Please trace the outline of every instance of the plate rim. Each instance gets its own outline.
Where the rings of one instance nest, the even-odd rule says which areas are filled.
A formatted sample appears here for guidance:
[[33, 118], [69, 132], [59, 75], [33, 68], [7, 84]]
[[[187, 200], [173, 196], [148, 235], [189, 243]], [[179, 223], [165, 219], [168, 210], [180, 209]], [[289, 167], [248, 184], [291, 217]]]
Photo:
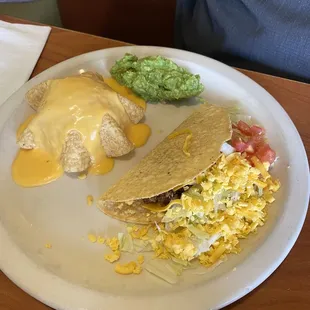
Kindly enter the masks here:
[[[86, 305], [90, 298], [96, 298], [100, 303], [105, 302], [105, 307], [119, 305], [132, 302], [136, 309], [139, 304], [142, 309], [144, 301], [138, 303], [137, 296], [130, 298], [123, 296], [120, 298], [111, 297], [103, 293], [95, 292], [71, 283], [59, 278], [44, 270], [42, 270], [29, 259], [25, 255], [11, 240], [0, 221], [0, 235], [1, 247], [6, 248], [5, 255], [1, 255], [0, 260], [0, 268], [8, 277], [14, 283], [30, 295], [42, 302], [54, 308], [61, 309], [98, 309], [96, 305]], [[14, 98], [37, 83], [38, 80], [43, 80], [43, 76], [57, 74], [58, 69], [66, 67], [73, 67], [86, 62], [95, 61], [114, 51], [132, 52], [143, 49], [148, 50], [153, 54], [155, 50], [160, 54], [174, 54], [175, 57], [204, 66], [204, 62], [212, 65], [216, 72], [230, 79], [237, 78], [246, 84], [250, 89], [254, 89], [273, 102], [272, 106], [280, 112], [290, 126], [293, 133], [297, 139], [296, 143], [300, 146], [300, 155], [305, 165], [306, 171], [310, 171], [305, 149], [300, 136], [294, 124], [286, 112], [276, 99], [261, 86], [249, 77], [235, 69], [211, 58], [191, 52], [172, 48], [153, 46], [121, 46], [94, 51], [82, 54], [63, 61], [45, 70], [30, 80], [22, 86], [4, 102], [0, 109], [0, 126], [3, 127], [4, 114], [9, 116], [16, 107], [9, 104]], [[264, 272], [252, 280], [250, 284], [231, 293], [227, 293], [216, 302], [210, 304], [210, 308], [221, 308], [243, 297], [263, 282], [273, 273], [286, 257], [294, 245], [300, 233], [304, 223], [308, 208], [308, 202], [310, 191], [310, 177], [309, 174], [305, 176], [306, 183], [304, 189], [303, 209], [299, 219], [289, 238], [285, 248], [281, 252], [277, 260], [273, 260], [273, 263], [267, 263], [268, 267], [262, 268]], [[64, 285], [71, 290], [70, 294], [76, 298], [79, 291], [85, 295], [81, 296], [81, 302], [72, 301], [70, 305], [66, 299], [60, 302], [56, 302], [54, 293], [43, 292], [37, 293], [39, 291], [37, 287], [14, 272], [14, 266], [6, 260], [7, 254], [14, 256], [25, 256], [25, 262], [35, 269], [37, 273], [42, 274], [52, 282], [61, 286]], [[173, 298], [178, 301], [179, 305], [184, 301], [183, 296], [175, 296], [179, 293], [175, 293], [161, 298], [163, 300]], [[155, 309], [157, 304], [154, 298], [147, 296], [150, 309]], [[206, 283], [195, 290], [195, 296], [199, 290], [201, 294]], [[258, 253], [268, 240], [267, 240], [257, 249]], [[238, 270], [232, 274], [233, 278], [237, 276], [239, 272]], [[203, 300], [203, 293], [200, 298]], [[150, 301], [153, 300], [153, 307]], [[276, 233], [273, 230], [272, 235]], [[140, 296], [139, 299], [145, 299]], [[88, 298], [82, 297], [87, 295]], [[86, 303], [81, 307], [82, 303]]]

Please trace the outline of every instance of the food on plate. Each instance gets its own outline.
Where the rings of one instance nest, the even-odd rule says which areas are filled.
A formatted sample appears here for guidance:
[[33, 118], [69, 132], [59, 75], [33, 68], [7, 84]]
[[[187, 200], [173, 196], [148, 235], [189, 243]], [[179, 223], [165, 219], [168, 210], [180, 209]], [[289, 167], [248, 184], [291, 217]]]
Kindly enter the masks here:
[[[98, 202], [98, 206], [105, 214], [128, 223], [127, 232], [118, 234], [120, 252], [130, 252], [134, 253], [153, 252], [153, 259], [144, 262], [144, 269], [170, 283], [176, 283], [180, 274], [185, 270], [199, 265], [203, 267], [214, 268], [224, 261], [229, 254], [237, 254], [241, 251], [240, 240], [248, 237], [266, 223], [268, 206], [275, 201], [274, 195], [280, 188], [280, 182], [269, 174], [277, 156], [268, 143], [262, 127], [238, 121], [231, 125], [229, 114], [226, 109], [207, 104], [203, 104], [137, 165], [106, 192]], [[184, 144], [187, 138], [190, 142], [184, 153]], [[248, 146], [238, 150], [240, 141]]]
[[115, 79], [111, 78], [104, 78], [104, 82], [112, 88], [113, 90], [129, 100], [135, 103], [145, 110], [146, 110], [146, 101], [140, 97], [134, 94], [129, 88], [118, 83]]
[[239, 120], [234, 126], [234, 131], [231, 143], [237, 152], [244, 152], [250, 157], [256, 155], [259, 160], [263, 162], [271, 164], [275, 161], [276, 157], [276, 153], [275, 152], [266, 141], [264, 128], [256, 125], [248, 125], [245, 121]]
[[104, 256], [105, 260], [106, 260], [111, 263], [113, 263], [119, 260], [120, 256], [120, 251], [118, 250], [116, 250], [111, 253], [107, 254]]
[[205, 89], [200, 81], [200, 76], [192, 74], [186, 69], [179, 66], [172, 61], [162, 56], [149, 56], [138, 59], [137, 56], [127, 53], [124, 57], [117, 61], [111, 69], [110, 72], [112, 77], [120, 84], [127, 87], [140, 97], [147, 101], [153, 102], [170, 101], [193, 97], [199, 95]]
[[[164, 213], [157, 211], [163, 211], [167, 208], [167, 204], [173, 197], [179, 193], [178, 189], [182, 189], [182, 185], [187, 185], [192, 183], [195, 177], [205, 170], [215, 162], [219, 156], [221, 147], [223, 143], [231, 138], [231, 125], [228, 113], [222, 108], [213, 105], [203, 104], [172, 133], [145, 157], [142, 160], [138, 165], [131, 170], [104, 194], [99, 201], [98, 205], [101, 210], [108, 215], [130, 222], [139, 223], [149, 223], [160, 220]], [[184, 146], [187, 142], [188, 132], [192, 136], [189, 147], [184, 154]]]
[[[28, 91], [26, 98], [29, 104], [36, 112], [27, 119], [19, 128], [17, 132], [17, 142], [20, 148], [12, 166], [12, 172], [13, 178], [17, 184], [27, 187], [42, 185], [50, 182], [60, 177], [64, 171], [68, 173], [79, 173], [81, 179], [89, 173], [97, 175], [109, 172], [114, 167], [114, 158], [122, 156], [143, 145], [150, 135], [150, 128], [145, 124], [138, 124], [145, 114], [145, 105], [142, 100], [131, 94], [130, 97], [134, 102], [112, 89], [122, 88], [115, 80], [112, 87], [105, 83], [102, 75], [91, 72], [85, 72], [78, 75], [45, 81]], [[111, 78], [108, 84], [112, 84]]]
[[119, 249], [120, 245], [118, 238], [114, 237], [112, 238], [107, 238], [105, 242], [105, 243], [112, 251], [112, 253], [107, 254], [104, 256], [105, 260], [110, 261], [108, 262], [112, 263], [116, 261], [119, 260], [121, 254]]
[[99, 237], [98, 235], [96, 239], [97, 243], [102, 244], [104, 244], [106, 240], [105, 239], [105, 238], [99, 235]]
[[139, 255], [137, 258], [137, 262], [141, 265], [143, 264], [145, 259], [143, 255]]
[[142, 268], [140, 265], [133, 261], [130, 262], [125, 264], [123, 264], [117, 263], [115, 266], [115, 272], [116, 272], [123, 275], [136, 274], [140, 274], [142, 270]]
[[52, 245], [50, 243], [46, 243], [45, 246], [46, 249], [52, 249]]
[[97, 241], [97, 236], [95, 234], [91, 233], [89, 233], [87, 237], [88, 237], [88, 240], [92, 243], [96, 243]]
[[117, 237], [112, 237], [114, 238], [107, 238], [106, 240], [106, 244], [112, 251], [116, 251], [119, 250], [120, 243]]
[[88, 195], [86, 199], [88, 207], [89, 205], [90, 207], [93, 203], [94, 199], [92, 195]]

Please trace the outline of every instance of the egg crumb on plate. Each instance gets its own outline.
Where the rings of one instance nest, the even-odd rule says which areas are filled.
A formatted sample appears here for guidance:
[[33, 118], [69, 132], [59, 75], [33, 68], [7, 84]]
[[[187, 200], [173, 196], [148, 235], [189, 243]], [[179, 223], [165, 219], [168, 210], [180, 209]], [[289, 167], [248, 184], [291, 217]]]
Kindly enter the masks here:
[[120, 243], [117, 237], [112, 237], [114, 238], [110, 238], [106, 239], [106, 245], [113, 251], [115, 251], [119, 249]]
[[112, 253], [104, 255], [105, 260], [110, 261], [108, 262], [112, 263], [116, 261], [119, 260], [120, 256], [120, 252], [121, 251], [117, 250]]
[[93, 243], [96, 243], [97, 241], [97, 236], [95, 234], [89, 233], [88, 236], [88, 240]]
[[87, 198], [87, 205], [90, 206], [93, 204], [94, 199], [92, 195], [88, 195]]
[[136, 274], [140, 274], [142, 270], [142, 267], [135, 262], [133, 261], [130, 262], [125, 264], [123, 264], [117, 263], [115, 266], [115, 272], [116, 272], [122, 275]]
[[137, 261], [141, 266], [144, 262], [144, 256], [143, 255], [139, 255], [137, 258]]
[[52, 245], [50, 243], [46, 243], [45, 246], [45, 248], [50, 249], [52, 248]]
[[135, 225], [133, 226], [128, 228], [128, 230], [133, 239], [141, 239], [145, 236], [147, 235], [148, 231], [151, 226], [150, 225], [146, 226], [139, 227]]
[[101, 236], [97, 236], [97, 243], [102, 244], [104, 244], [106, 240], [105, 238]]

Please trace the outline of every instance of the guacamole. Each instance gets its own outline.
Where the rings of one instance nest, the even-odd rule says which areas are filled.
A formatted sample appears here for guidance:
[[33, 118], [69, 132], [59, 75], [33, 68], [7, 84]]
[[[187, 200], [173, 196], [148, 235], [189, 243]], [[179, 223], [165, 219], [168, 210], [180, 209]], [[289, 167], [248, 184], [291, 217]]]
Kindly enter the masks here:
[[135, 55], [130, 54], [126, 54], [123, 58], [117, 61], [111, 69], [111, 75], [119, 84], [126, 86], [139, 96], [149, 102], [172, 101], [180, 99], [192, 97], [200, 94], [204, 88], [200, 81], [200, 76], [192, 74], [185, 69], [180, 67], [169, 59], [161, 56], [150, 56], [138, 59]]

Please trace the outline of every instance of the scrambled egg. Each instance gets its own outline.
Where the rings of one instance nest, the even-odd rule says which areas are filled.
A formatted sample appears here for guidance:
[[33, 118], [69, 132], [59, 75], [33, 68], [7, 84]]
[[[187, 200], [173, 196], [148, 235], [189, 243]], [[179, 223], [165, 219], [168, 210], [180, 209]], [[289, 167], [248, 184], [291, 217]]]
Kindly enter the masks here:
[[106, 239], [106, 245], [109, 246], [112, 251], [120, 250], [119, 249], [120, 243], [118, 239], [119, 238], [114, 237], [113, 238], [109, 239], [111, 238]]
[[88, 236], [88, 240], [93, 243], [96, 243], [97, 241], [97, 236], [91, 233], [89, 233]]
[[[267, 215], [266, 207], [275, 200], [273, 194], [279, 190], [280, 182], [272, 178], [268, 171], [270, 165], [260, 162], [256, 157], [252, 158], [253, 166], [241, 153], [233, 153], [227, 156], [222, 155], [210, 169], [196, 178], [194, 185], [187, 187], [179, 199], [171, 201], [161, 222], [154, 225], [142, 226], [133, 225], [127, 227], [128, 234], [121, 233], [116, 237], [105, 239], [103, 237], [87, 236], [91, 242], [106, 243], [113, 253], [104, 255], [106, 260], [113, 263], [119, 260], [122, 252], [139, 252], [154, 251], [155, 257], [170, 263], [164, 263], [165, 269], [161, 271], [160, 266], [146, 262], [145, 269], [160, 276], [170, 283], [176, 283], [175, 275], [180, 275], [182, 270], [190, 266], [193, 261], [197, 261], [205, 267], [216, 266], [225, 260], [226, 256], [231, 253], [236, 254], [240, 252], [240, 239], [246, 238], [259, 227], [264, 225]], [[115, 272], [125, 275], [141, 273], [144, 256], [139, 254], [137, 262], [133, 261], [123, 264], [115, 263]]]
[[52, 248], [52, 245], [50, 243], [46, 243], [45, 246], [45, 248], [50, 249]]
[[106, 240], [105, 239], [105, 238], [101, 236], [97, 236], [97, 243], [102, 244], [104, 244]]
[[196, 178], [196, 184], [187, 189], [179, 199], [172, 201], [161, 223], [156, 223], [155, 227], [132, 227], [128, 230], [132, 237], [148, 241], [151, 245], [156, 257], [162, 259], [171, 259], [186, 266], [194, 259], [198, 259], [201, 265], [209, 267], [224, 260], [227, 254], [240, 252], [239, 239], [247, 238], [249, 234], [255, 232], [257, 228], [264, 225], [267, 215], [266, 206], [275, 200], [273, 195], [280, 187], [280, 181], [272, 179], [268, 171], [269, 166], [262, 163], [255, 157], [253, 159], [254, 167], [239, 153], [234, 153], [227, 156], [222, 155], [219, 159], [209, 170]]
[[123, 275], [136, 274], [140, 274], [142, 270], [142, 267], [135, 262], [133, 261], [130, 262], [126, 264], [122, 264], [118, 263], [115, 265], [115, 272], [116, 272]]
[[128, 231], [133, 239], [147, 239], [146, 236], [150, 227], [151, 226], [144, 226], [140, 227], [135, 226], [131, 227], [128, 227]]
[[96, 243], [96, 242], [100, 244], [104, 244], [106, 240], [105, 238], [99, 235], [98, 236], [92, 233], [89, 233], [87, 237], [88, 237], [88, 240], [92, 243]]
[[106, 245], [113, 251], [111, 254], [107, 254], [104, 256], [105, 260], [110, 261], [108, 262], [112, 263], [120, 259], [120, 255], [121, 255], [119, 248], [120, 248], [120, 243], [118, 239], [119, 238], [114, 237], [113, 238], [109, 238], [105, 240]]
[[144, 256], [143, 255], [139, 255], [137, 258], [137, 260], [138, 264], [142, 265], [144, 262]]
[[113, 253], [109, 254], [107, 254], [104, 256], [105, 260], [110, 261], [108, 262], [112, 263], [116, 261], [119, 260], [120, 256], [120, 251], [118, 250], [114, 251]]
[[[112, 253], [106, 254], [104, 255], [104, 259], [109, 262], [113, 263], [119, 260], [121, 256], [121, 250], [124, 250], [124, 248], [120, 249], [121, 247], [121, 242], [122, 236], [109, 238], [105, 238], [99, 235], [97, 237], [95, 234], [89, 233], [88, 236], [88, 240], [92, 243], [106, 244], [112, 251]], [[120, 274], [126, 275], [131, 274], [139, 274], [143, 271], [141, 266], [144, 262], [144, 255], [138, 255], [137, 262], [132, 261], [128, 263], [124, 264], [119, 263], [115, 265], [115, 271]], [[149, 227], [143, 227], [139, 228], [135, 226], [131, 231], [135, 237], [139, 238], [143, 238], [147, 234]], [[44, 246], [49, 249], [52, 247], [51, 244], [48, 243]], [[125, 240], [129, 240], [126, 237]], [[121, 235], [123, 234], [118, 234]]]
[[90, 206], [93, 204], [94, 199], [92, 195], [88, 195], [87, 198], [87, 205]]

